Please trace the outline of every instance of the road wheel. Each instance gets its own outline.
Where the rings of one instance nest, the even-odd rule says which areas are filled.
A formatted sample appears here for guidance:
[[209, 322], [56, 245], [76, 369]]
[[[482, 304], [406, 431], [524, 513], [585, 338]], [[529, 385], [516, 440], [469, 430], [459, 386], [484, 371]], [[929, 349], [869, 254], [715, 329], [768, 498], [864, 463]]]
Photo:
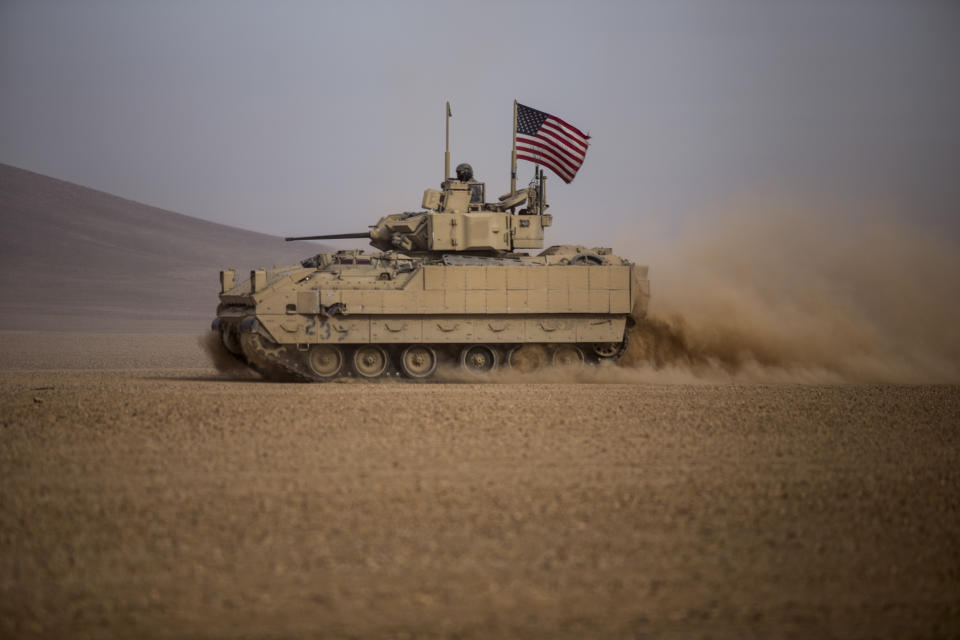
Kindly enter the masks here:
[[307, 363], [310, 370], [318, 377], [327, 379], [336, 377], [341, 373], [343, 366], [343, 354], [339, 347], [332, 345], [326, 345], [318, 344], [312, 346], [307, 355]]
[[473, 373], [484, 373], [493, 370], [497, 364], [497, 359], [496, 352], [490, 347], [486, 345], [467, 345], [461, 352], [460, 362], [463, 369]]
[[616, 358], [623, 353], [625, 345], [624, 343], [596, 343], [592, 345], [592, 352], [600, 359], [611, 359]]
[[220, 334], [221, 344], [232, 354], [236, 356], [242, 356], [243, 354], [240, 337], [235, 326], [228, 324], [221, 325]]
[[426, 378], [432, 375], [436, 370], [438, 361], [436, 352], [429, 346], [416, 344], [408, 346], [401, 354], [401, 368], [404, 374], [408, 377], [418, 379]]
[[366, 378], [374, 378], [380, 376], [385, 372], [388, 364], [388, 357], [386, 351], [382, 348], [376, 345], [362, 345], [355, 350], [353, 356], [353, 369], [360, 376]]
[[511, 368], [523, 373], [530, 373], [535, 372], [544, 367], [548, 362], [548, 354], [545, 348], [540, 345], [529, 344], [516, 347], [509, 352], [508, 361]]
[[564, 344], [559, 346], [554, 350], [552, 360], [554, 366], [570, 367], [581, 366], [584, 362], [584, 356], [582, 351], [576, 345], [568, 344]]

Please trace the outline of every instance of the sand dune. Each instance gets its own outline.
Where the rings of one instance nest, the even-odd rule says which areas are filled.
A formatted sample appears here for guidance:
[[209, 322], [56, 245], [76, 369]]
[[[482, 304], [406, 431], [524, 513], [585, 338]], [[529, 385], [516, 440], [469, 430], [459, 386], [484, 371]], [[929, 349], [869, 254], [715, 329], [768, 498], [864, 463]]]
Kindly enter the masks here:
[[214, 316], [220, 267], [248, 268], [295, 262], [323, 248], [315, 243], [290, 245], [280, 238], [213, 223], [146, 205], [0, 163], [0, 265], [4, 276], [0, 285], [0, 329], [127, 331], [200, 331]]

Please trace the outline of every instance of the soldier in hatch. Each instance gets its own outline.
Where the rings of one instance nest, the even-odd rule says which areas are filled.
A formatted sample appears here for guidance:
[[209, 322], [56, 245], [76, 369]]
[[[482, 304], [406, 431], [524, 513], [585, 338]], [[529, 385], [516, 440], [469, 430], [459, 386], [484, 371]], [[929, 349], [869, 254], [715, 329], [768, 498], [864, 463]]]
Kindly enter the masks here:
[[474, 182], [473, 170], [471, 165], [467, 163], [461, 163], [456, 168], [456, 175], [458, 180], [462, 182], [471, 183], [470, 186], [471, 195], [470, 200], [471, 204], [483, 204], [484, 196], [482, 183]]

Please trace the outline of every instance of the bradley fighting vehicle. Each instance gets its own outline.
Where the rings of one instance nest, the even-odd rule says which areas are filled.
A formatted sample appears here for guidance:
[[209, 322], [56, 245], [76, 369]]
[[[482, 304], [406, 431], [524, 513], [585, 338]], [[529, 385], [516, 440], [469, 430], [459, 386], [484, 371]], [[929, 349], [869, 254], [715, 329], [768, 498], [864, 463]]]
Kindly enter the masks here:
[[[317, 254], [293, 266], [253, 270], [241, 281], [235, 269], [220, 271], [221, 296], [213, 326], [227, 350], [269, 379], [326, 381], [349, 375], [367, 379], [397, 373], [416, 379], [430, 378], [444, 361], [471, 372], [484, 372], [506, 366], [526, 373], [548, 365], [575, 366], [617, 359], [625, 351], [628, 325], [645, 315], [649, 296], [647, 269], [612, 254], [610, 249], [562, 245], [532, 255], [527, 251], [543, 249], [544, 230], [552, 224], [545, 195], [545, 177], [539, 167], [529, 185], [488, 202], [485, 184], [474, 179], [470, 165], [459, 165], [454, 179], [444, 179], [440, 190], [425, 190], [420, 211], [388, 214], [367, 232], [290, 238], [286, 240], [368, 238], [376, 253], [353, 250]], [[449, 150], [444, 173], [449, 176]]]

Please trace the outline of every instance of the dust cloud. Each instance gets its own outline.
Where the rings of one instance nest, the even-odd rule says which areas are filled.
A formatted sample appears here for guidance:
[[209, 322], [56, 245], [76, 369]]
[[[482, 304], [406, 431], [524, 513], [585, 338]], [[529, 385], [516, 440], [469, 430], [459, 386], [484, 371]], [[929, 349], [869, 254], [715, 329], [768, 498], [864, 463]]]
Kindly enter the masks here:
[[209, 331], [197, 337], [197, 344], [207, 356], [211, 364], [217, 371], [230, 377], [243, 378], [249, 378], [258, 376], [246, 364], [232, 355], [222, 344], [218, 332]]
[[650, 259], [653, 294], [649, 317], [631, 330], [629, 350], [619, 365], [626, 370], [651, 370], [682, 377], [684, 372], [698, 379], [779, 382], [931, 383], [960, 381], [960, 245], [955, 238], [909, 223], [903, 216], [824, 208], [815, 213], [774, 207], [762, 207], [717, 218], [664, 247], [662, 253]]

